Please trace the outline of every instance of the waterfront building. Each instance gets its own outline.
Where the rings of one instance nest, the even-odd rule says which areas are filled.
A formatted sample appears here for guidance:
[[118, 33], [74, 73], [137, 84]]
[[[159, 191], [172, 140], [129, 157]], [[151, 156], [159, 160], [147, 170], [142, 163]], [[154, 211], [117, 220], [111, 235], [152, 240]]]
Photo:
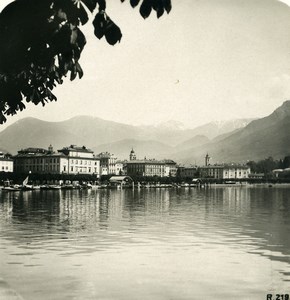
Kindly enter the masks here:
[[226, 164], [222, 165], [211, 165], [200, 167], [200, 177], [203, 178], [224, 179], [248, 179], [250, 174], [250, 169], [249, 167], [245, 165], [231, 164]]
[[109, 173], [108, 167], [106, 166], [100, 166], [100, 175], [108, 175]]
[[79, 147], [73, 145], [63, 148], [54, 153], [52, 146], [50, 146], [48, 150], [41, 148], [28, 148], [20, 150], [17, 155], [13, 157], [15, 166], [15, 172], [22, 173], [27, 173], [31, 172], [33, 173], [44, 174], [48, 173], [53, 174], [87, 174], [99, 176], [100, 172], [100, 161], [91, 150], [86, 148], [85, 146]]
[[143, 160], [138, 160], [135, 153], [133, 149], [132, 149], [129, 155], [129, 161], [124, 162], [124, 173], [128, 175], [129, 176], [140, 176], [151, 177], [156, 176], [160, 177], [171, 176], [176, 176], [177, 169], [176, 164], [174, 161], [170, 160], [163, 160], [161, 161], [153, 159], [148, 159], [144, 158]]
[[102, 169], [101, 175], [116, 174], [116, 165], [117, 159], [115, 155], [108, 152], [102, 152], [98, 154], [97, 157], [100, 161], [100, 165], [101, 171]]
[[245, 165], [237, 164], [233, 163], [223, 164], [218, 164], [210, 165], [209, 160], [210, 162], [210, 157], [208, 153], [207, 153], [205, 157], [205, 166], [199, 168], [201, 178], [223, 179], [248, 179], [250, 175], [251, 171], [249, 166]]
[[127, 169], [127, 175], [132, 176], [137, 176], [154, 177], [152, 176], [164, 177], [165, 175], [165, 163], [160, 161], [154, 160], [149, 160], [146, 159], [142, 160], [128, 161], [126, 171]]
[[0, 172], [13, 172], [13, 168], [14, 164], [13, 161], [9, 155], [8, 157], [8, 155], [1, 152], [0, 153]]
[[179, 166], [177, 172], [178, 176], [181, 178], [192, 178], [196, 177], [197, 172], [198, 168], [195, 166]]
[[116, 173], [114, 174], [119, 175], [123, 175], [125, 174], [124, 169], [124, 163], [122, 161], [118, 161], [117, 160], [116, 165], [115, 169], [116, 167]]
[[89, 149], [84, 146], [80, 147], [74, 146], [76, 145], [70, 145], [72, 146], [61, 148], [63, 149], [57, 151], [60, 155], [64, 155], [67, 159], [67, 173], [70, 174], [94, 174], [99, 175], [100, 173], [100, 162], [99, 158], [95, 156], [93, 151]]
[[177, 163], [175, 161], [168, 159], [167, 159], [163, 161], [165, 164], [165, 176], [168, 177], [176, 177], [177, 173]]

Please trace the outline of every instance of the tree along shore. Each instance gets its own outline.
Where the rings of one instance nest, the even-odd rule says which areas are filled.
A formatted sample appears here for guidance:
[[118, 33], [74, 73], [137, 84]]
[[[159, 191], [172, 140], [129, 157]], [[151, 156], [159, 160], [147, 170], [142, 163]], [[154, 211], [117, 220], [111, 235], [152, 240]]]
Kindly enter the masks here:
[[[161, 177], [155, 176], [151, 177], [139, 176], [131, 176], [135, 184], [150, 184], [154, 185], [159, 184], [179, 184], [183, 183], [192, 184], [198, 182], [198, 183], [210, 185], [211, 184], [228, 184], [232, 183], [265, 184], [269, 183], [274, 184], [281, 184], [290, 183], [290, 174], [284, 174], [283, 176], [275, 177], [270, 175], [260, 178], [236, 179], [223, 179], [188, 177], [183, 178], [179, 176], [175, 177]], [[104, 184], [108, 183], [110, 178], [117, 175], [104, 175], [99, 178], [95, 175], [83, 174], [29, 174], [29, 180], [31, 182], [35, 184], [55, 183], [60, 181], [65, 182], [90, 182], [96, 184]], [[25, 179], [28, 175], [27, 173], [0, 172], [0, 184], [3, 185], [4, 181], [9, 180], [16, 184], [22, 184]]]

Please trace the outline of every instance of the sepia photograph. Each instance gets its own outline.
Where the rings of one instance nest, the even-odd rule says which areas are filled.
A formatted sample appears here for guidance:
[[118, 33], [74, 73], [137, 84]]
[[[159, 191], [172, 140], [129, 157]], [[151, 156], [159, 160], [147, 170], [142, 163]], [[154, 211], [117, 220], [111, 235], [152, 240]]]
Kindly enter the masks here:
[[0, 300], [290, 300], [290, 0], [0, 0]]

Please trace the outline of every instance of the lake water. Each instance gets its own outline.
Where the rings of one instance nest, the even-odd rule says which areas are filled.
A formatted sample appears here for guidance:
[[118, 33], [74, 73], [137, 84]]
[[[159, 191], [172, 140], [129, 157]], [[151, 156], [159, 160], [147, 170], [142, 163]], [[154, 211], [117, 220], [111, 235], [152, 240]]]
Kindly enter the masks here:
[[234, 187], [198, 189], [189, 188], [171, 189], [63, 191], [0, 192], [0, 297], [10, 299], [15, 291], [26, 300], [89, 299], [147, 299], [182, 299], [266, 299], [267, 293], [280, 294], [290, 293], [290, 186], [271, 187]]

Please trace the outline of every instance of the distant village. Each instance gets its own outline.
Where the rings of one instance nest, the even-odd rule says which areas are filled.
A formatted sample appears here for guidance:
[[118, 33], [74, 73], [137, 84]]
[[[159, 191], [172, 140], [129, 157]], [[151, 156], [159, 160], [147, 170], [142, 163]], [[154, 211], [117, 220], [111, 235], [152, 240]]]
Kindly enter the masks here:
[[[187, 166], [181, 165], [170, 159], [159, 160], [145, 158], [139, 159], [133, 148], [128, 150], [128, 160], [119, 160], [115, 155], [108, 152], [103, 152], [96, 154], [85, 146], [81, 146], [71, 145], [55, 151], [51, 144], [47, 149], [39, 148], [28, 148], [19, 150], [17, 154], [13, 156], [8, 154], [0, 153], [0, 163], [1, 181], [5, 180], [5, 176], [9, 174], [19, 175], [19, 178], [29, 174], [34, 180], [41, 179], [51, 179], [70, 178], [67, 176], [73, 176], [74, 180], [86, 178], [92, 181], [96, 181], [104, 178], [108, 179], [112, 176], [130, 176], [133, 180], [138, 181], [148, 178], [170, 179], [173, 181], [176, 179], [189, 181], [198, 180], [221, 182], [238, 181], [242, 182], [251, 179], [262, 179], [264, 174], [251, 173], [251, 169], [249, 165], [243, 165], [235, 163], [221, 164], [211, 164], [209, 153], [204, 156], [204, 165], [200, 166], [193, 165]], [[280, 170], [273, 170], [274, 177], [278, 177]]]
[[251, 175], [251, 171], [248, 165], [230, 164], [212, 165], [210, 162], [210, 156], [206, 153], [204, 166], [184, 166], [178, 165], [175, 161], [168, 159], [160, 160], [144, 158], [140, 159], [132, 148], [128, 153], [128, 160], [119, 160], [115, 155], [108, 152], [103, 152], [96, 154], [85, 146], [81, 146], [71, 145], [55, 151], [51, 145], [47, 149], [39, 148], [28, 148], [19, 150], [17, 155], [13, 156], [1, 153], [0, 156], [0, 171], [22, 174], [57, 174], [92, 175], [96, 178], [106, 175], [125, 175], [135, 177], [167, 177], [194, 178], [198, 177], [202, 178], [225, 179], [248, 179]]

